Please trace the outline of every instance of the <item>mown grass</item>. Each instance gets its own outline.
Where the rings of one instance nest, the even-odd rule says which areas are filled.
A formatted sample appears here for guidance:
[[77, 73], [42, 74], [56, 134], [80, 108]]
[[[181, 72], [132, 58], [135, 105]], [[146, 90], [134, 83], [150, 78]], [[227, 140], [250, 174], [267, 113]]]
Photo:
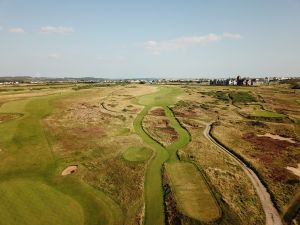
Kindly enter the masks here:
[[254, 114], [255, 116], [269, 118], [286, 118], [286, 115], [270, 111], [255, 111]]
[[[0, 214], [2, 224], [30, 224], [34, 225], [43, 224], [121, 224], [122, 217], [122, 213], [115, 203], [103, 194], [86, 185], [80, 180], [69, 177], [64, 178], [56, 173], [56, 169], [59, 163], [57, 157], [53, 155], [51, 148], [48, 142], [47, 134], [43, 128], [41, 120], [51, 113], [53, 109], [52, 102], [62, 96], [54, 95], [53, 96], [39, 97], [9, 102], [2, 105], [0, 109], [0, 113], [23, 113], [23, 117], [0, 124], [0, 146], [3, 151], [1, 155], [0, 172], [0, 184], [1, 202], [2, 206]], [[15, 212], [11, 218], [13, 209]]]
[[29, 179], [21, 179], [11, 179], [0, 183], [0, 196], [1, 201], [0, 208], [0, 212], [1, 224], [11, 225], [20, 224], [29, 225], [33, 224], [74, 225], [84, 225], [84, 213], [82, 207], [77, 201], [42, 182], [38, 181], [33, 181]]
[[141, 147], [131, 146], [133, 147], [129, 147], [123, 154], [123, 158], [129, 161], [136, 162], [144, 161], [150, 158], [152, 154], [152, 153], [151, 149], [145, 147]]
[[196, 167], [190, 163], [177, 162], [175, 163], [167, 163], [165, 167], [169, 178], [171, 183], [171, 188], [173, 191], [175, 196], [176, 202], [181, 213], [193, 219], [207, 223], [217, 220], [221, 215], [220, 210], [215, 200], [210, 191], [208, 186]]

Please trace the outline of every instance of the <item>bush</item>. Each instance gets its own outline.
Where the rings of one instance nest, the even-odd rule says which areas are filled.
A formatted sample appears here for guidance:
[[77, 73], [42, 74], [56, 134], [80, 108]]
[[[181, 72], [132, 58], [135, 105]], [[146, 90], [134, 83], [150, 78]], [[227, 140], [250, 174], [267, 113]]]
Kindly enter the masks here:
[[234, 103], [244, 103], [253, 102], [257, 102], [257, 99], [252, 95], [248, 92], [244, 92], [240, 91], [242, 92], [232, 92], [230, 93], [230, 97]]

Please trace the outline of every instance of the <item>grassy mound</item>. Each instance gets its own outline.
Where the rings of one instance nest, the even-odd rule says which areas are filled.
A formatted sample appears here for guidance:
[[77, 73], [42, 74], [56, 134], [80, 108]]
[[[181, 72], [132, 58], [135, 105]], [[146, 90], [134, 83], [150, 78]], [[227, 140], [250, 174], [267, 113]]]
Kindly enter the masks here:
[[201, 175], [199, 171], [193, 164], [189, 163], [166, 163], [166, 169], [170, 182], [171, 188], [175, 195], [176, 203], [180, 212], [185, 215], [196, 220], [204, 222], [211, 222], [217, 220], [221, 215], [220, 210], [217, 204], [204, 179]]
[[84, 213], [79, 203], [68, 196], [41, 182], [32, 181], [24, 179], [15, 179], [0, 183], [1, 202], [0, 207], [0, 212], [1, 224], [11, 225], [18, 224], [29, 225], [33, 224], [56, 225], [77, 225], [84, 224]]
[[129, 147], [123, 155], [123, 158], [129, 161], [137, 162], [141, 161], [145, 161], [145, 160], [149, 159], [152, 153], [152, 152], [149, 148], [143, 147]]
[[230, 95], [231, 100], [232, 98], [233, 103], [243, 103], [256, 102], [257, 100], [251, 93], [242, 91], [237, 91], [239, 92], [231, 92]]

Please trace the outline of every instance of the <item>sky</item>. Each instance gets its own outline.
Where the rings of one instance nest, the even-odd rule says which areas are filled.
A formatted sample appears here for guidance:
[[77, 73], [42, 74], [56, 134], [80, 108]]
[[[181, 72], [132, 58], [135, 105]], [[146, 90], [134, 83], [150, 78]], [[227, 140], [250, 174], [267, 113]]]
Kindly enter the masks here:
[[37, 76], [60, 77], [81, 77], [88, 76], [110, 78], [137, 78], [141, 77], [192, 78], [233, 77], [237, 75], [253, 77], [276, 76], [300, 76], [300, 0], [158, 0], [112, 0], [108, 1], [78, 0], [0, 0], [0, 76]]

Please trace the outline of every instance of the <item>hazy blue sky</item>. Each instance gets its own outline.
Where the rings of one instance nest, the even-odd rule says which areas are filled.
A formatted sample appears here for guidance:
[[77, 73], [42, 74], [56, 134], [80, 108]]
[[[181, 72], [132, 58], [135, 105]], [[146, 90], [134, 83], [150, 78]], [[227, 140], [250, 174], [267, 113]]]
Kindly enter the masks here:
[[300, 0], [174, 0], [115, 0], [105, 1], [61, 0], [0, 0], [0, 75], [67, 76], [91, 76], [117, 78], [134, 77], [223, 77], [236, 74], [254, 76], [279, 75], [300, 76]]

